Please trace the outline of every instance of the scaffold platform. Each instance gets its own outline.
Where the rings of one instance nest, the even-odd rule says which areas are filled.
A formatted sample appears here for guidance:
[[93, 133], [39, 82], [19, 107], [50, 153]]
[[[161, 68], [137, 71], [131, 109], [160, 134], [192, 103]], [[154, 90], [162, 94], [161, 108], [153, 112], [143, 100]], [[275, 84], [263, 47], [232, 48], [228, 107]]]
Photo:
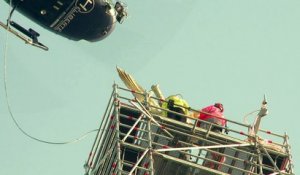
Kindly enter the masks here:
[[[280, 135], [270, 131], [259, 129], [256, 135], [248, 133], [252, 126], [227, 119], [228, 127], [222, 127], [228, 131], [228, 134], [222, 132], [220, 133], [210, 130], [215, 124], [211, 123], [195, 118], [177, 113], [176, 114], [187, 118], [189, 122], [181, 122], [162, 116], [160, 112], [164, 111], [173, 112], [148, 103], [151, 99], [160, 103], [164, 100], [152, 96], [147, 93], [144, 94], [123, 88], [115, 84], [107, 107], [91, 150], [85, 165], [85, 175], [278, 175], [293, 175], [293, 168], [291, 152], [287, 134]], [[197, 126], [197, 122], [206, 122], [210, 127], [206, 129]], [[137, 94], [144, 97], [145, 100], [141, 101], [131, 94]], [[200, 111], [190, 108], [187, 110], [199, 112]]]

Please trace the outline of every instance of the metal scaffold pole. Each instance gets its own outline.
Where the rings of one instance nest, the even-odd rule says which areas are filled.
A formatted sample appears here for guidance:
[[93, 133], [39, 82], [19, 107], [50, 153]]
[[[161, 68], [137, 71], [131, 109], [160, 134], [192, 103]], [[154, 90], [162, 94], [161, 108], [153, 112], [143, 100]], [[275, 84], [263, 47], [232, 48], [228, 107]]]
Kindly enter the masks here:
[[[149, 156], [149, 167], [150, 175], [154, 175], [154, 172], [153, 161], [154, 163], [153, 154], [152, 137], [151, 124], [151, 120], [152, 119], [148, 118], [146, 119], [147, 123], [148, 135], [148, 140], [149, 146], [148, 144], [149, 154], [148, 152]], [[149, 109], [148, 98], [149, 100], [148, 93], [145, 93], [145, 103], [146, 109]]]
[[284, 138], [285, 142], [283, 143], [285, 143], [285, 147], [287, 151], [287, 153], [289, 157], [289, 165], [288, 165], [290, 170], [292, 174], [294, 173], [293, 168], [294, 164], [293, 166], [291, 151], [290, 148], [291, 150], [291, 146], [289, 144], [289, 140], [288, 142], [289, 138], [286, 132], [285, 131]]
[[118, 99], [118, 85], [116, 84], [114, 84], [114, 93], [115, 91], [114, 100], [114, 111], [116, 123], [116, 127], [117, 141], [117, 174], [120, 175], [121, 175], [122, 168], [121, 151], [121, 141], [119, 137], [120, 135], [120, 131], [119, 114], [119, 108], [120, 103]]

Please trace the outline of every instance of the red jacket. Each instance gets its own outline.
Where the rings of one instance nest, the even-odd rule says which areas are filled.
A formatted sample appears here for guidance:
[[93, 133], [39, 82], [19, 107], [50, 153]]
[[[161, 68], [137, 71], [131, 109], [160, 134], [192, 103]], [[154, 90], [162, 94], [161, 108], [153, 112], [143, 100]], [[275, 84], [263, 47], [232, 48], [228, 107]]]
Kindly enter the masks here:
[[[213, 118], [217, 121], [216, 124], [220, 124], [221, 126], [225, 126], [226, 124], [226, 120], [223, 115], [223, 112], [218, 108], [213, 105], [209, 105], [211, 106], [208, 106], [202, 109], [201, 111], [206, 112], [204, 113], [200, 113], [199, 118], [200, 119], [205, 120], [205, 121], [209, 119]], [[209, 113], [209, 114], [205, 114], [205, 113]], [[209, 115], [210, 113], [212, 115]], [[199, 123], [198, 124], [199, 126]]]

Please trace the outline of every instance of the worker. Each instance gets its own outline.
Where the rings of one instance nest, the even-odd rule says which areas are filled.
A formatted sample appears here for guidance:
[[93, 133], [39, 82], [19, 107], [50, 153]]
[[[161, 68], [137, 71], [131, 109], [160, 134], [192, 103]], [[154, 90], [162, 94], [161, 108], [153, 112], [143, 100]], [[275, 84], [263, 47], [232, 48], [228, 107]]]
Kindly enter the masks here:
[[[223, 114], [224, 110], [223, 105], [220, 103], [216, 103], [213, 105], [211, 105], [204, 108], [200, 111], [199, 119], [215, 124], [221, 126], [223, 126], [221, 127], [216, 126], [211, 126], [211, 131], [222, 133], [224, 129], [222, 127], [226, 127], [227, 127], [227, 122]], [[222, 163], [226, 162], [225, 161], [225, 157], [217, 153], [208, 152], [206, 156], [207, 160], [204, 161], [203, 164], [206, 168], [207, 167], [218, 170], [221, 168]], [[200, 127], [205, 129], [209, 129], [210, 125], [211, 124], [207, 123], [199, 121], [196, 126], [200, 126]], [[215, 149], [210, 149], [212, 150], [220, 153], [224, 152], [224, 148], [219, 148]], [[217, 161], [220, 163], [215, 163], [208, 160], [212, 160]], [[206, 145], [208, 144], [202, 143], [202, 145]], [[227, 133], [226, 129], [225, 132]]]
[[165, 111], [164, 110], [162, 115], [166, 117], [171, 118], [178, 121], [186, 122], [187, 118], [180, 115], [176, 114], [176, 113], [179, 113], [184, 115], [188, 115], [189, 111], [189, 106], [187, 102], [183, 99], [181, 98], [177, 95], [171, 95], [162, 103], [162, 107], [163, 109], [167, 109], [171, 111], [175, 111], [173, 112]]
[[[224, 109], [222, 104], [220, 103], [216, 103], [213, 105], [211, 105], [204, 108], [200, 111], [199, 119], [221, 126], [223, 126], [221, 127], [214, 126], [212, 126], [211, 130], [215, 132], [223, 132], [223, 128], [222, 127], [227, 127], [227, 122], [223, 115]], [[197, 124], [197, 126], [202, 128], [209, 129], [210, 124], [203, 122], [199, 121]]]
[[[185, 123], [187, 122], [187, 118], [181, 115], [185, 115], [185, 116], [189, 115], [189, 106], [187, 102], [179, 96], [177, 95], [172, 95], [165, 99], [165, 100], [162, 104], [162, 108], [167, 110], [163, 110], [162, 116], [176, 120]], [[188, 167], [174, 161], [166, 160], [164, 160], [161, 164], [161, 169], [163, 170], [162, 174], [184, 174], [188, 171]], [[179, 132], [176, 132], [177, 130], [174, 132], [171, 131], [171, 134], [175, 137], [171, 140], [169, 140], [168, 146], [173, 147], [186, 147], [188, 142], [188, 136]], [[183, 151], [186, 153], [171, 152], [167, 152], [166, 154], [184, 160], [190, 160], [189, 152], [187, 151]], [[165, 111], [168, 110], [170, 111]]]

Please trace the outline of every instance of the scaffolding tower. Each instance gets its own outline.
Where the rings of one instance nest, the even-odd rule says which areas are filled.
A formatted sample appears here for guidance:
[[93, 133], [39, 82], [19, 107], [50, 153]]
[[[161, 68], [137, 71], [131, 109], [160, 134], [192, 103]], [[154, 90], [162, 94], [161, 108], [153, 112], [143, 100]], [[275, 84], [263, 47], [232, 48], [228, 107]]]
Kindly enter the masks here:
[[[113, 87], [113, 91], [88, 158], [85, 164], [85, 175], [218, 175], [222, 174], [239, 175], [293, 175], [293, 168], [291, 152], [287, 134], [281, 135], [266, 130], [258, 129], [256, 134], [250, 134], [251, 126], [227, 119], [229, 127], [225, 128], [229, 133], [219, 133], [212, 130], [214, 124], [195, 118], [177, 113], [176, 114], [187, 118], [189, 122], [185, 123], [168, 118], [161, 115], [162, 111], [173, 112], [148, 103], [150, 99], [160, 103], [164, 100], [149, 95], [148, 93], [143, 94], [120, 87], [116, 83]], [[198, 127], [197, 122], [204, 122], [209, 125], [208, 129]], [[145, 100], [140, 101], [131, 94], [143, 96]], [[189, 111], [197, 111], [190, 108]]]

